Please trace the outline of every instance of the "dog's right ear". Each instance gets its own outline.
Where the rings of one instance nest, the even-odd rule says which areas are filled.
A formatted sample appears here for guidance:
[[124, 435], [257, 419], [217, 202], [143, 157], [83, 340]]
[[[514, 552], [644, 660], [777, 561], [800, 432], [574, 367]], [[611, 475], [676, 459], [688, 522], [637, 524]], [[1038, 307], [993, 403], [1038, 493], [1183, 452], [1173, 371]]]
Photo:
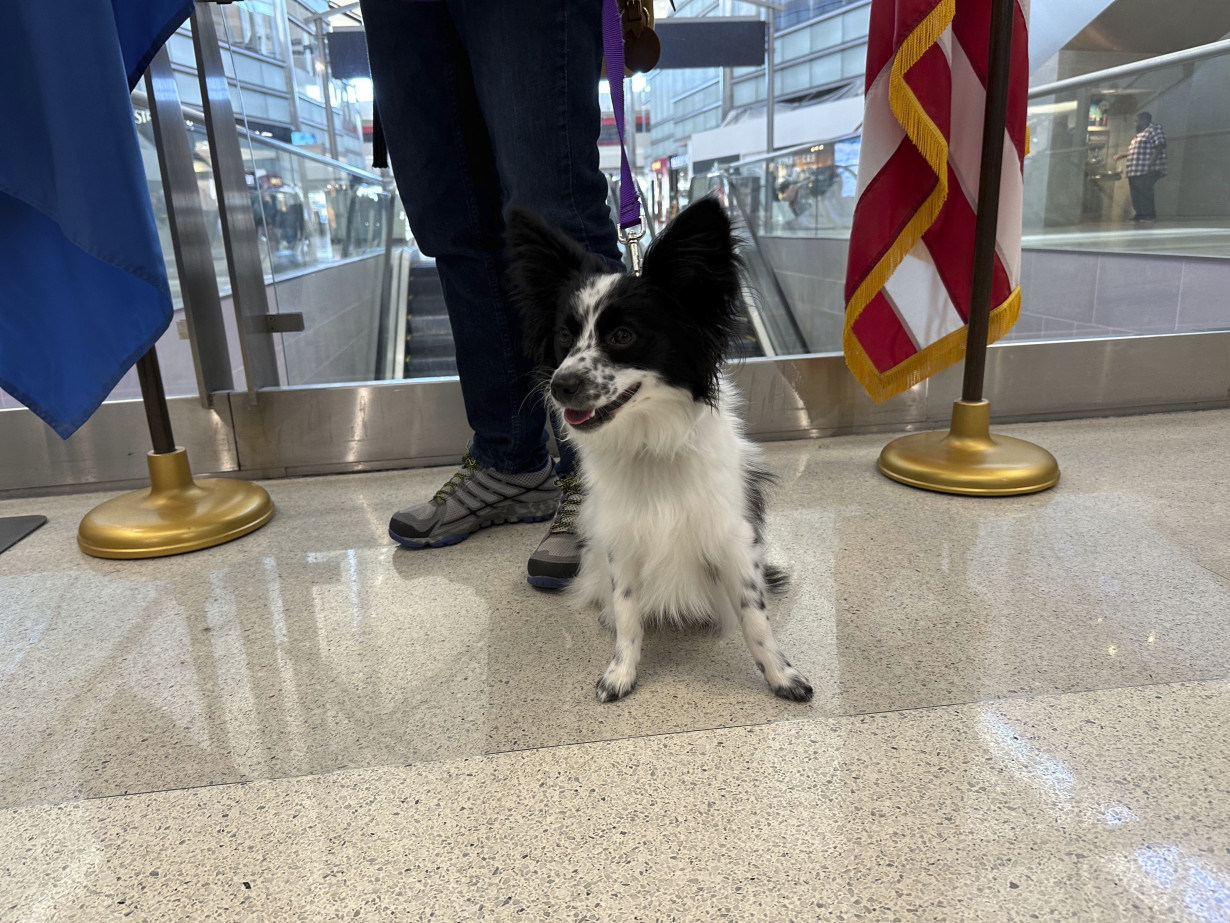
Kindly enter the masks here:
[[523, 320], [523, 343], [526, 353], [541, 365], [553, 366], [555, 362], [554, 347], [556, 332], [567, 304], [567, 296], [579, 286], [585, 273], [607, 271], [602, 259], [588, 253], [572, 239], [532, 211], [513, 205], [506, 215], [506, 254], [510, 295]]

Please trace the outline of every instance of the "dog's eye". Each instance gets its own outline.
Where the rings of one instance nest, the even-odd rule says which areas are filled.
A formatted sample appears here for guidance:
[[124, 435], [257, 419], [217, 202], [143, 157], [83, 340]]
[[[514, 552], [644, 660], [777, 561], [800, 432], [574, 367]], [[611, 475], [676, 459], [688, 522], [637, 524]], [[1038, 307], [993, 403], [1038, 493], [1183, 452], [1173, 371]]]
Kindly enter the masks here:
[[629, 346], [635, 341], [636, 337], [634, 333], [629, 329], [625, 327], [620, 327], [611, 332], [607, 338], [608, 343], [613, 346], [619, 348], [624, 348]]
[[564, 348], [570, 347], [574, 341], [573, 334], [566, 327], [562, 327], [557, 330], [557, 341], [560, 346]]

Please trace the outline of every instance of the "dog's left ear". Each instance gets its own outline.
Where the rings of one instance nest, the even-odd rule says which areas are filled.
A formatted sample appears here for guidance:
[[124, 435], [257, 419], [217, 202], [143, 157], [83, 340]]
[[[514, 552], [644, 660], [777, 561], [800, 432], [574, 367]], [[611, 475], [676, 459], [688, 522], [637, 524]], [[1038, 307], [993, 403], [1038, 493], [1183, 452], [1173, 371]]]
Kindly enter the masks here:
[[608, 271], [601, 258], [587, 252], [571, 238], [530, 210], [513, 205], [506, 216], [506, 253], [510, 294], [523, 319], [523, 347], [538, 364], [552, 364], [554, 344], [560, 309], [567, 294], [578, 286], [584, 274]]
[[[741, 262], [736, 252], [736, 240], [731, 222], [720, 202], [712, 194], [698, 200], [683, 210], [653, 242], [646, 253], [643, 275], [656, 285], [672, 293], [683, 307], [736, 315], [741, 297]], [[726, 320], [722, 318], [696, 318], [700, 320]]]

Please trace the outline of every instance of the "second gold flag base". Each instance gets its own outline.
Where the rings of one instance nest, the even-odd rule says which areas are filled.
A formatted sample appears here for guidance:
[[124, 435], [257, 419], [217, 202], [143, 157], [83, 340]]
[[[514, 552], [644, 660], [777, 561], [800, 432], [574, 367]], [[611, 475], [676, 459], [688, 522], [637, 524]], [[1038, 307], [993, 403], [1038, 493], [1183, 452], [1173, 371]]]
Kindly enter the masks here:
[[82, 551], [95, 557], [129, 559], [173, 555], [223, 544], [260, 528], [274, 515], [274, 504], [265, 489], [248, 481], [216, 477], [198, 482], [193, 479], [184, 448], [163, 454], [148, 453], [151, 488], [120, 495], [97, 506], [86, 515], [79, 526], [78, 545]]
[[1033, 493], [1054, 487], [1060, 476], [1057, 460], [1047, 450], [1021, 439], [989, 433], [989, 401], [974, 402], [956, 401], [954, 405], [950, 431], [911, 434], [894, 440], [882, 450], [878, 463], [879, 470], [889, 478], [914, 487], [953, 494], [997, 496]]

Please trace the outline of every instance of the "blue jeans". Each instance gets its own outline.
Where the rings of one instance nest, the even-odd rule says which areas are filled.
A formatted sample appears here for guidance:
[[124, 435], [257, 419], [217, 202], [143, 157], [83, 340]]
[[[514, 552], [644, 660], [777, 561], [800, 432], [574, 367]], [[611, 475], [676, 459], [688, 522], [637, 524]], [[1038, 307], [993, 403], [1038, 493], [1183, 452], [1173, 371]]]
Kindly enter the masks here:
[[[456, 348], [459, 374], [469, 424], [474, 433], [471, 450], [480, 464], [508, 473], [538, 469], [547, 460], [546, 410], [537, 392], [533, 365], [523, 352], [521, 322], [506, 293], [503, 251], [503, 210], [511, 201], [533, 208], [585, 246], [619, 266], [619, 253], [597, 147], [601, 116], [597, 90], [602, 56], [600, 0], [549, 0], [528, 4], [506, 0], [363, 0], [362, 4], [375, 96], [399, 190], [419, 249], [436, 259]], [[575, 459], [565, 440], [560, 440], [560, 473], [572, 474]]]

